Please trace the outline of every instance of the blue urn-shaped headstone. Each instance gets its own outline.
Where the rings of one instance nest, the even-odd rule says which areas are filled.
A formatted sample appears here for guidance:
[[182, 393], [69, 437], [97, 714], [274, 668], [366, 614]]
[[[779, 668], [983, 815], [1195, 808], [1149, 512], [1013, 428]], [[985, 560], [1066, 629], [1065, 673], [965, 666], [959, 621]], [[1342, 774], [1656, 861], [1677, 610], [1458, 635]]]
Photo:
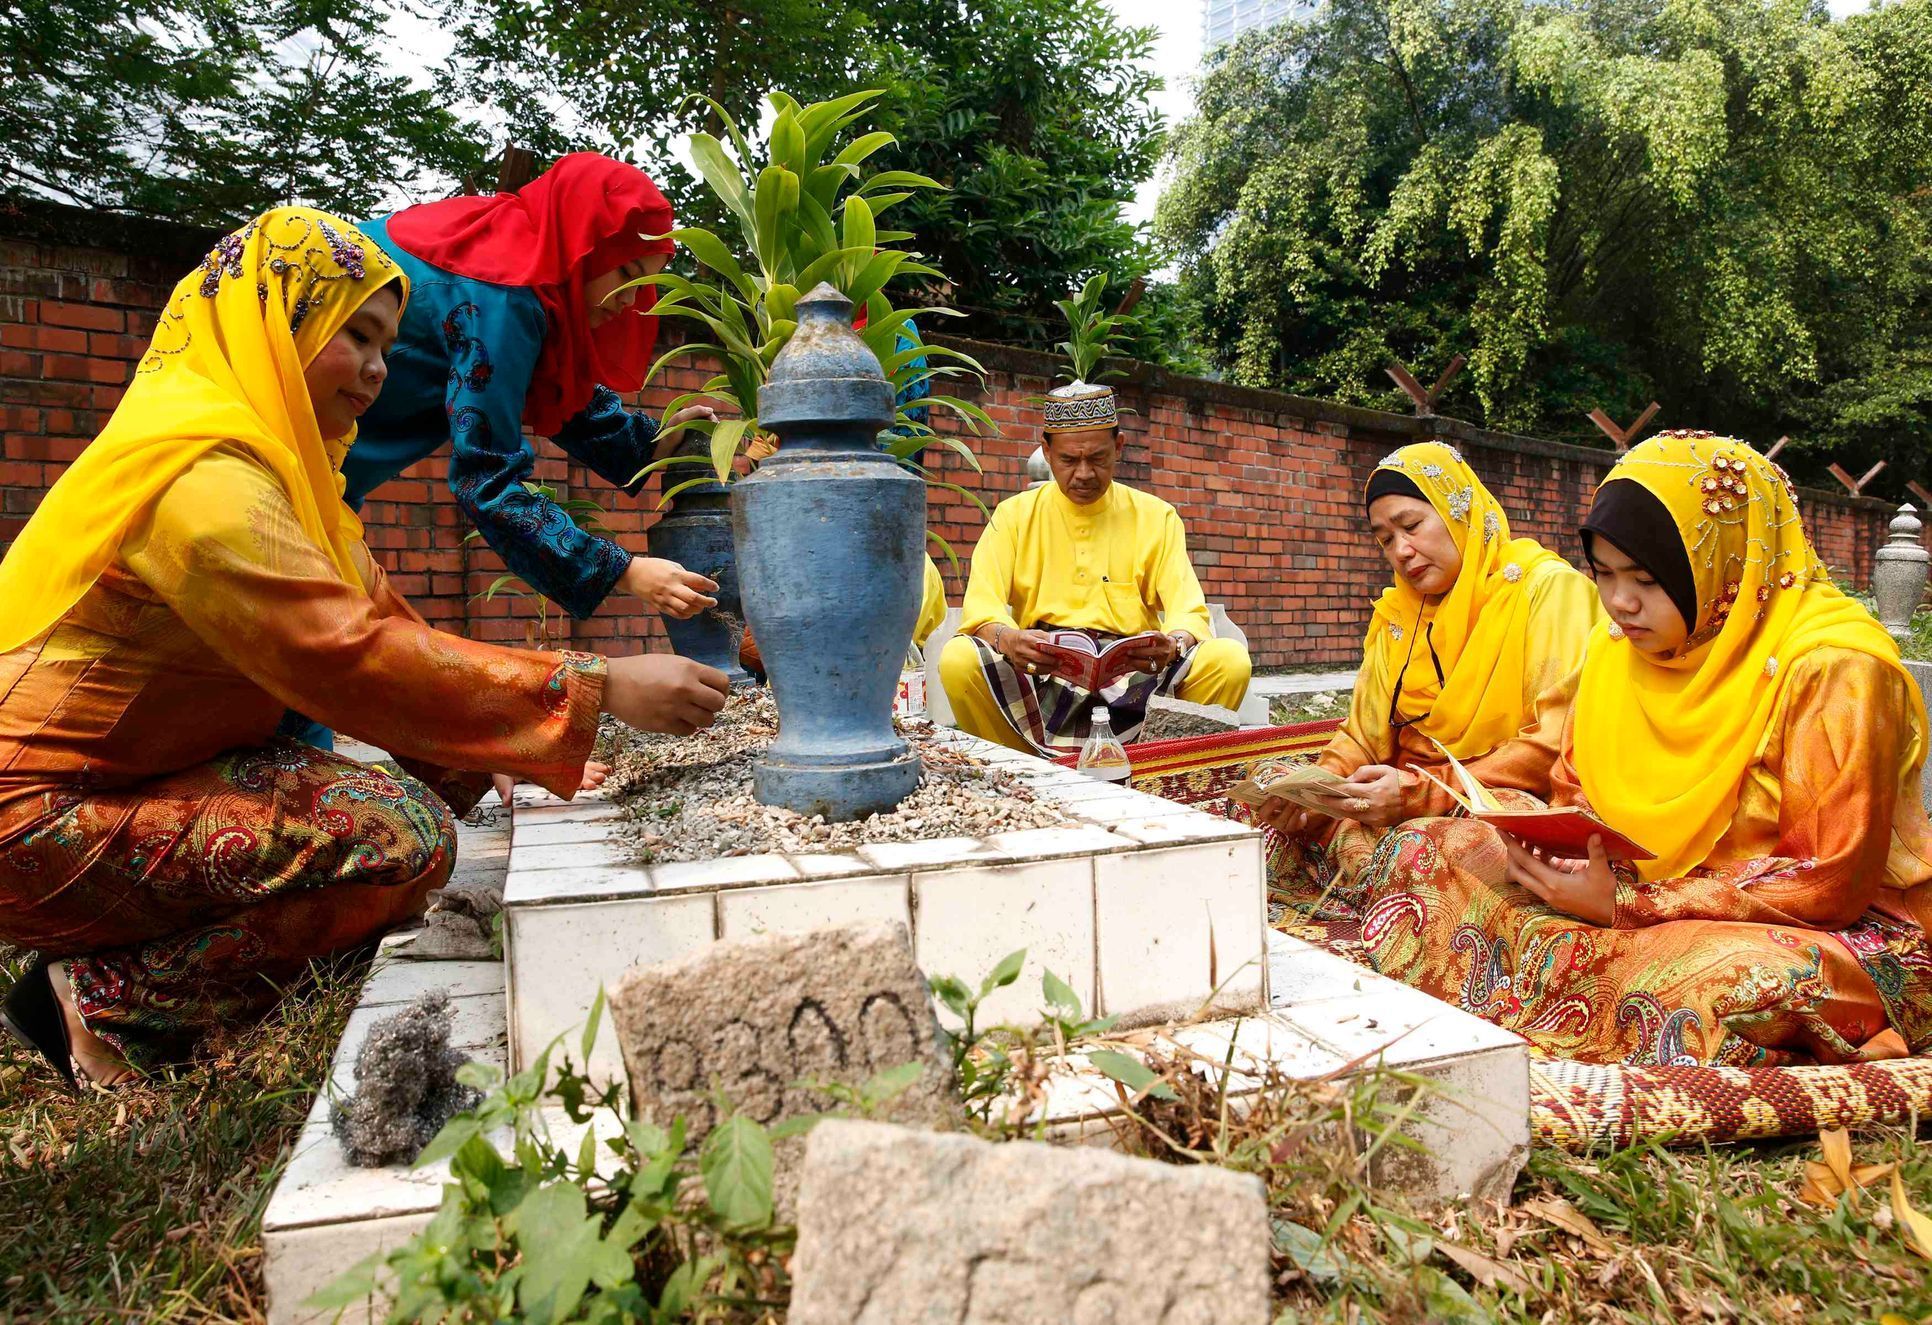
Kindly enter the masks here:
[[[728, 491], [723, 484], [709, 482], [685, 489], [671, 500], [667, 511], [647, 534], [649, 553], [675, 562], [718, 583], [717, 606], [688, 619], [661, 617], [674, 652], [720, 669], [734, 686], [751, 681], [739, 662], [739, 648], [743, 631], [739, 581], [735, 562]], [[675, 454], [702, 457], [709, 463], [709, 439], [701, 432], [686, 433]], [[667, 471], [665, 483], [671, 487], [694, 467], [679, 466]]]
[[892, 809], [918, 786], [921, 764], [892, 726], [892, 704], [921, 599], [925, 529], [925, 485], [874, 444], [893, 416], [893, 393], [877, 360], [851, 328], [852, 303], [830, 284], [820, 284], [797, 303], [797, 332], [775, 360], [759, 397], [759, 426], [779, 436], [780, 449], [731, 490], [732, 523], [742, 597], [779, 708], [780, 733], [754, 768], [754, 794], [760, 802], [840, 821]]

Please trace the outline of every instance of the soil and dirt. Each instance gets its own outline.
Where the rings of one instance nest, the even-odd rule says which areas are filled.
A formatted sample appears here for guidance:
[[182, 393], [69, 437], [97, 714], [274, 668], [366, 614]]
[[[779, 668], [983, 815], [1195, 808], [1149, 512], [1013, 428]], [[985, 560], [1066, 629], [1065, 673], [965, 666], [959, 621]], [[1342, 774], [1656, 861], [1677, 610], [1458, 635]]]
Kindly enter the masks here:
[[606, 788], [627, 813], [613, 831], [613, 840], [630, 845], [639, 861], [668, 862], [775, 852], [827, 853], [872, 843], [986, 836], [993, 833], [1068, 825], [1077, 821], [1037, 796], [1019, 779], [936, 741], [934, 728], [926, 722], [903, 722], [901, 731], [922, 758], [925, 773], [918, 789], [892, 812], [842, 824], [759, 804], [752, 796], [752, 763], [778, 733], [777, 711], [769, 690], [761, 687], [736, 692], [711, 729], [684, 738], [644, 733], [606, 721], [599, 749], [614, 768]]

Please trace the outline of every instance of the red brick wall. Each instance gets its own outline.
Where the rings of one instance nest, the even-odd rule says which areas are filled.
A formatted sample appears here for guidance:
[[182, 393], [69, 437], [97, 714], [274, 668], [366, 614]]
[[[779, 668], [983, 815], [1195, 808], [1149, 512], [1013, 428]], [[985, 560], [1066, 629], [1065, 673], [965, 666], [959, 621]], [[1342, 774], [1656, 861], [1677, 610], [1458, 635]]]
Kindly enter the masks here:
[[[1580, 555], [1574, 524], [1611, 458], [1608, 453], [1491, 433], [1451, 420], [1420, 420], [1143, 370], [1121, 385], [1128, 450], [1122, 477], [1176, 504], [1186, 523], [1195, 564], [1207, 591], [1247, 632], [1259, 667], [1355, 662], [1369, 599], [1388, 577], [1361, 524], [1358, 493], [1375, 461], [1393, 447], [1428, 435], [1456, 443], [1500, 498], [1519, 533], [1535, 536], [1573, 560]], [[169, 290], [207, 242], [196, 232], [138, 223], [81, 235], [0, 215], [0, 546], [10, 542], [55, 477], [107, 420]], [[430, 622], [477, 637], [522, 642], [534, 628], [534, 607], [514, 597], [477, 598], [502, 572], [501, 562], [480, 540], [464, 541], [467, 525], [446, 489], [444, 461], [433, 457], [377, 492], [363, 512], [371, 546]], [[1059, 361], [1030, 352], [977, 344], [967, 346], [988, 369], [980, 400], [1003, 434], [976, 442], [985, 472], [977, 475], [940, 447], [939, 475], [977, 493], [989, 507], [1024, 485], [1024, 462], [1036, 443], [1034, 400], [1050, 387]], [[1890, 510], [1881, 502], [1806, 491], [1802, 496], [1807, 523], [1821, 554], [1840, 574], [1866, 585]], [[541, 442], [536, 475], [566, 495], [594, 498], [619, 542], [639, 552], [655, 515], [656, 485], [636, 500], [612, 490]], [[655, 618], [616, 600], [588, 623], [550, 615], [555, 638], [585, 648], [622, 651], [663, 646]], [[965, 497], [935, 486], [929, 509], [932, 526], [951, 543], [964, 568], [983, 518]], [[673, 368], [643, 399], [652, 411], [705, 376], [698, 364]], [[940, 557], [955, 603], [964, 580]]]

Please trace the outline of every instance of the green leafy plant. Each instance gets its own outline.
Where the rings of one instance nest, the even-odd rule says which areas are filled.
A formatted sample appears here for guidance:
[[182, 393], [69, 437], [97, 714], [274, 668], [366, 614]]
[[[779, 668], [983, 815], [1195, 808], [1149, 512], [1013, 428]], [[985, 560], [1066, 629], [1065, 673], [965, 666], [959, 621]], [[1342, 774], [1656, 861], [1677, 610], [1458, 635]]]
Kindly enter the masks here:
[[1104, 274], [1097, 274], [1088, 279], [1078, 293], [1069, 298], [1055, 301], [1055, 306], [1069, 325], [1068, 339], [1057, 343], [1055, 347], [1072, 362], [1069, 380], [1093, 383], [1124, 376], [1119, 369], [1100, 370], [1099, 365], [1113, 351], [1115, 343], [1131, 335], [1138, 322], [1131, 313], [1119, 311], [1106, 313], [1102, 302], [1109, 282]]
[[[474, 1061], [458, 1071], [459, 1079], [487, 1093], [476, 1108], [453, 1118], [417, 1159], [418, 1167], [449, 1160], [451, 1177], [437, 1212], [423, 1232], [400, 1247], [366, 1259], [304, 1305], [316, 1310], [346, 1309], [380, 1291], [389, 1297], [392, 1323], [505, 1320], [665, 1323], [764, 1319], [783, 1307], [788, 1287], [784, 1266], [796, 1237], [791, 1227], [773, 1222], [774, 1134], [745, 1115], [727, 1113], [691, 1154], [682, 1119], [667, 1128], [621, 1118], [622, 1084], [596, 1087], [564, 1057], [552, 1081], [551, 1063], [562, 1037], [513, 1077]], [[573, 1147], [551, 1136], [545, 1102], [556, 1102], [582, 1137]], [[580, 1052], [587, 1059], [602, 1016], [601, 992], [581, 1036]], [[507, 1132], [507, 1150], [491, 1138]]]
[[[864, 91], [803, 107], [781, 91], [767, 98], [776, 116], [761, 156], [721, 106], [711, 103], [732, 144], [703, 131], [689, 136], [689, 151], [705, 183], [737, 225], [736, 246], [711, 230], [690, 226], [671, 233], [701, 264], [696, 278], [666, 271], [637, 282], [658, 287], [657, 315], [691, 320], [706, 337], [672, 348], [651, 369], [652, 378], [679, 357], [701, 353], [717, 358], [722, 371], [666, 407], [667, 415], [693, 404], [709, 404], [734, 417], [693, 420], [683, 426], [709, 435], [708, 456], [672, 455], [653, 462], [643, 473], [676, 465], [707, 464], [710, 473], [668, 488], [665, 501], [691, 485], [730, 481], [739, 452], [768, 453], [772, 441], [758, 429], [758, 395], [774, 360], [796, 329], [796, 302], [823, 281], [833, 284], [866, 316], [860, 333], [898, 394], [917, 382], [983, 371], [969, 355], [919, 341], [914, 319], [951, 315], [938, 307], [896, 307], [889, 286], [907, 277], [943, 282], [944, 275], [901, 246], [912, 232], [880, 228], [879, 218], [919, 190], [940, 189], [938, 182], [912, 171], [863, 172], [864, 161], [895, 140], [887, 132], [854, 133], [881, 93]], [[903, 462], [928, 444], [946, 445], [977, 471], [978, 461], [965, 441], [910, 416], [907, 410], [927, 406], [948, 411], [974, 432], [994, 429], [984, 409], [957, 396], [935, 393], [900, 408], [888, 449]], [[941, 484], [976, 501], [966, 488]]]
[[[471, 596], [472, 601], [491, 601], [501, 593], [529, 603], [533, 611], [533, 620], [526, 624], [526, 639], [531, 647], [549, 649], [556, 644], [550, 600], [529, 586], [512, 572], [499, 576], [486, 588]], [[544, 484], [527, 480], [522, 484], [528, 493], [551, 501], [587, 533], [608, 535], [612, 531], [602, 522], [603, 508], [589, 497], [558, 500], [556, 489]], [[465, 543], [481, 539], [481, 531], [472, 529], [463, 536]]]

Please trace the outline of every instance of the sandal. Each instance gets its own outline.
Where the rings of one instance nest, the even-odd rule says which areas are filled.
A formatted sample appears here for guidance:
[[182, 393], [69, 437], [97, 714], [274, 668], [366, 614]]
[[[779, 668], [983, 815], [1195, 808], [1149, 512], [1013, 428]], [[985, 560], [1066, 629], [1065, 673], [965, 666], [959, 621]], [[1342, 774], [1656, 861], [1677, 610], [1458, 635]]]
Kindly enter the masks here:
[[28, 1047], [38, 1051], [60, 1074], [71, 1092], [78, 1093], [79, 1088], [65, 1019], [51, 982], [48, 959], [41, 955], [13, 987], [0, 1009], [0, 1026]]

